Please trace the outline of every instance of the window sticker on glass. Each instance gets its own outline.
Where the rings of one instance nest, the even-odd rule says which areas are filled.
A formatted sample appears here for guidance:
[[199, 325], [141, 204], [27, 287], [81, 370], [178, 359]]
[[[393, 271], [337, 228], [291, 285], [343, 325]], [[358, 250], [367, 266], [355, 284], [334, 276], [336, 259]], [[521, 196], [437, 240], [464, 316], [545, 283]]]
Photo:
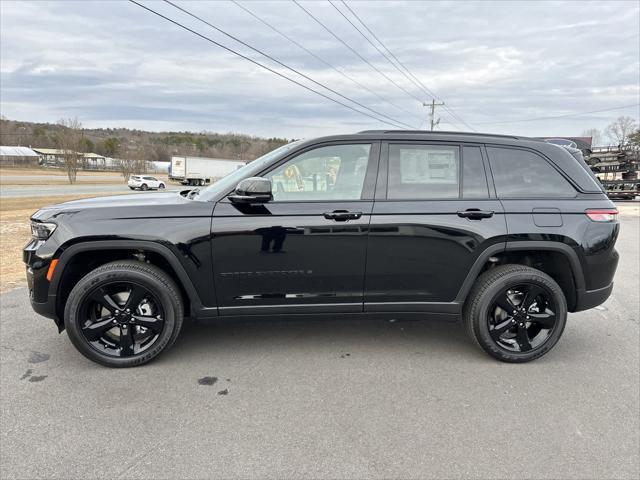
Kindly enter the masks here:
[[454, 198], [459, 197], [459, 159], [457, 147], [443, 147], [423, 145], [389, 145], [389, 176], [388, 197], [399, 199]]

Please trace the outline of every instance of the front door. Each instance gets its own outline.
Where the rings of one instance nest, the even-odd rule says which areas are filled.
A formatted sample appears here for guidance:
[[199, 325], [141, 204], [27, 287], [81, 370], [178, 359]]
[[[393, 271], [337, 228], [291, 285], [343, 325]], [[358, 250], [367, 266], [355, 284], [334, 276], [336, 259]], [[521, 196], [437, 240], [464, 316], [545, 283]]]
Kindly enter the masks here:
[[215, 207], [212, 224], [214, 276], [220, 315], [334, 312], [359, 312], [363, 310], [364, 275], [367, 241], [379, 155], [379, 142], [326, 144], [310, 147], [293, 153], [260, 175], [271, 180], [274, 200], [265, 204], [253, 205], [237, 205], [224, 198]]
[[383, 143], [377, 193], [370, 228], [366, 272], [365, 311], [429, 311], [445, 313], [460, 311], [455, 301], [472, 266], [481, 253], [489, 246], [504, 246], [506, 238], [506, 225], [502, 205], [488, 185], [482, 145], [409, 142]]

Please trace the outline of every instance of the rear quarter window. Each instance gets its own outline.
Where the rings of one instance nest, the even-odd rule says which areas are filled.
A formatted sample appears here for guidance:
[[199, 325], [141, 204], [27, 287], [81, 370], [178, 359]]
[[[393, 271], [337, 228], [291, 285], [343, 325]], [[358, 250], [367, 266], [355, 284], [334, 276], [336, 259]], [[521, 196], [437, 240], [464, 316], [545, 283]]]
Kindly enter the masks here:
[[487, 151], [495, 185], [497, 196], [503, 198], [571, 198], [576, 196], [576, 190], [546, 159], [530, 151], [510, 148], [487, 147]]

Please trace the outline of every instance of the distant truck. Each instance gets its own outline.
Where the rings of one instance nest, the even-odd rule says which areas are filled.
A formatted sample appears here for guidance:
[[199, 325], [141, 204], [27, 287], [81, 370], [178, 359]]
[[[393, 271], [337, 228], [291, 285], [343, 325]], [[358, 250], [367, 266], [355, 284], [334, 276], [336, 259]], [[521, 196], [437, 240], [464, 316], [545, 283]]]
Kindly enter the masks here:
[[169, 179], [185, 185], [198, 186], [203, 186], [214, 180], [221, 178], [245, 165], [246, 162], [234, 160], [184, 156], [172, 156], [169, 168]]

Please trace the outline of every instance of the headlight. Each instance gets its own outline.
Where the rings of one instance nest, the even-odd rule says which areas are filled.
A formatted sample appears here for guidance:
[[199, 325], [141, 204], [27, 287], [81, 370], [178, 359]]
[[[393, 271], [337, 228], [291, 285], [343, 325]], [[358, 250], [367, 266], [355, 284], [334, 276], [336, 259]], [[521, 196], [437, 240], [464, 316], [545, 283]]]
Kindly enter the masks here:
[[39, 240], [45, 240], [49, 238], [57, 227], [57, 225], [53, 223], [44, 223], [31, 221], [31, 227], [32, 237]]

